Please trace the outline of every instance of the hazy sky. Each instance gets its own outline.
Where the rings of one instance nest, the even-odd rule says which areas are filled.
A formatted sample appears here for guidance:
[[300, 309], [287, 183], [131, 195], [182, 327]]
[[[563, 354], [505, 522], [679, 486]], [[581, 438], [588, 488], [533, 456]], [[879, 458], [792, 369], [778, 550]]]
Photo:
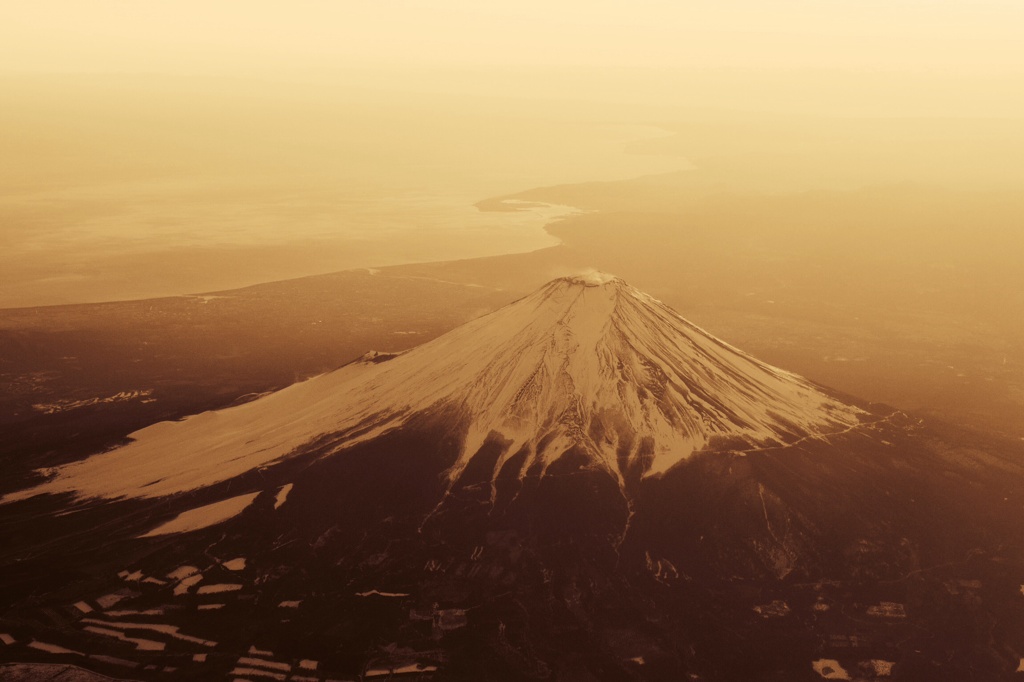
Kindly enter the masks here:
[[[0, 4], [0, 307], [202, 291], [364, 265], [452, 258], [538, 248], [540, 216], [525, 226], [529, 238], [510, 244], [509, 216], [478, 215], [475, 201], [546, 185], [631, 178], [697, 166], [733, 188], [792, 191], [887, 182], [948, 182], [970, 188], [1017, 186], [1024, 145], [1024, 50], [1020, 47], [1024, 0], [310, 0], [12, 0]], [[224, 252], [247, 248], [228, 265]]]
[[1024, 20], [1024, 3], [1017, 0], [678, 0], [523, 0], [497, 2], [476, 0], [211, 0], [35, 0], [6, 3], [0, 15], [0, 67], [7, 70], [200, 71], [223, 69], [294, 69], [423, 65], [452, 66], [577, 66], [681, 68], [742, 68], [890, 70], [936, 70], [990, 74], [1024, 72], [1024, 53], [1019, 44]]

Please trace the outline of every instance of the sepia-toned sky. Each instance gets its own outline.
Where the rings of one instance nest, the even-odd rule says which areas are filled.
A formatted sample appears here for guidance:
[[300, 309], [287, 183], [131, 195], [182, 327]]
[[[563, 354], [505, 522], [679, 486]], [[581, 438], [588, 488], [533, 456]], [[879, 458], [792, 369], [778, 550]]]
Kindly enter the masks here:
[[172, 2], [152, 0], [37, 0], [6, 4], [0, 24], [0, 64], [7, 69], [75, 71], [205, 71], [212, 68], [247, 69], [300, 69], [363, 66], [451, 65], [462, 66], [600, 66], [604, 67], [931, 70], [993, 74], [1024, 71], [1024, 53], [1019, 44], [1024, 5], [1016, 0], [666, 0], [525, 0], [493, 2], [470, 0], [179, 0]]

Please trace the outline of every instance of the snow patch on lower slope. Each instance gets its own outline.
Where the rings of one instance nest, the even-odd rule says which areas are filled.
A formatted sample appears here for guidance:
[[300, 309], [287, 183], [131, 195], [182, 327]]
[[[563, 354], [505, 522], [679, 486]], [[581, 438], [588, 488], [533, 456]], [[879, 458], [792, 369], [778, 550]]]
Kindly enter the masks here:
[[59, 469], [53, 478], [37, 488], [8, 496], [5, 501], [45, 492], [69, 492], [88, 497], [156, 497], [208, 486], [302, 451], [327, 434], [334, 450], [360, 443], [405, 424], [410, 417], [433, 409], [469, 426], [461, 457], [449, 474], [453, 482], [493, 431], [512, 443], [495, 467], [496, 473], [511, 455], [525, 448], [532, 458], [522, 470], [536, 464], [543, 470], [572, 446], [583, 451], [622, 480], [627, 467], [646, 476], [661, 474], [720, 437], [759, 445], [848, 428], [860, 422], [861, 410], [836, 400], [802, 378], [760, 362], [711, 336], [656, 300], [608, 275], [589, 274], [555, 280], [527, 297], [384, 362], [360, 361], [246, 404], [136, 431], [130, 444]]
[[225, 521], [236, 516], [246, 509], [260, 493], [251, 493], [238, 496], [189, 510], [180, 514], [169, 521], [140, 536], [142, 538], [181, 533], [202, 529]]

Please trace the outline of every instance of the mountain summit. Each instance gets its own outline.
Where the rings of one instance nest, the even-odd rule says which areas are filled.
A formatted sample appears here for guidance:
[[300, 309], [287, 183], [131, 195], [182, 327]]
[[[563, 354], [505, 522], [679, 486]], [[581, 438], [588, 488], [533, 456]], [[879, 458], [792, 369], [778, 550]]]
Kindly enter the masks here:
[[506, 445], [493, 467], [492, 478], [519, 452], [518, 476], [530, 471], [541, 473], [567, 451], [575, 450], [620, 480], [661, 474], [699, 450], [726, 447], [731, 450], [752, 449], [850, 429], [861, 421], [862, 410], [835, 399], [806, 379], [756, 360], [687, 321], [665, 305], [613, 276], [594, 272], [555, 279], [528, 296], [396, 357], [372, 354], [332, 372], [243, 405], [142, 429], [123, 447], [57, 470], [51, 480], [16, 497], [43, 492], [70, 492], [89, 497], [155, 497], [205, 487], [306, 450], [313, 444], [328, 455], [405, 425], [413, 416], [429, 414], [462, 434], [461, 455], [447, 474], [453, 482], [489, 438], [500, 438]]

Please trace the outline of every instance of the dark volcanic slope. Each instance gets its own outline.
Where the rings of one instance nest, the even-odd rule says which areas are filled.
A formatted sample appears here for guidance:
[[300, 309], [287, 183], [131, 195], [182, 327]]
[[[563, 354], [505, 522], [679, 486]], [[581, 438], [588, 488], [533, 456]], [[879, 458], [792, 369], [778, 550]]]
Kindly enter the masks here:
[[[593, 428], [562, 430], [558, 419], [534, 440], [506, 427], [505, 416], [471, 449], [465, 446], [482, 413], [475, 409], [453, 410], [449, 399], [426, 404], [366, 438], [315, 437], [287, 455], [192, 489], [106, 501], [74, 498], [74, 485], [0, 506], [3, 603], [1, 658], [12, 661], [66, 661], [118, 676], [154, 680], [426, 678], [445, 680], [989, 680], [1012, 679], [1024, 647], [1023, 475], [1021, 446], [928, 424], [889, 409], [852, 406], [784, 372], [774, 376], [857, 416], [854, 423], [788, 429], [772, 438], [722, 437], [654, 472], [655, 444], [619, 436], [621, 458], [601, 456], [608, 432]], [[360, 371], [382, 387], [389, 366], [409, 384], [412, 352], [394, 359], [374, 358]], [[575, 417], [596, 415], [580, 381], [552, 395], [577, 396]], [[456, 332], [447, 356], [455, 363], [475, 367], [485, 350], [467, 353]], [[661, 323], [629, 333], [633, 339], [676, 333]], [[627, 475], [635, 458], [648, 463], [647, 475]], [[588, 322], [561, 326], [570, 335], [594, 327]], [[496, 340], [484, 366], [505, 356]], [[604, 288], [569, 282], [587, 295]], [[523, 344], [517, 342], [515, 358], [530, 358]], [[779, 372], [748, 359], [760, 372]]]

